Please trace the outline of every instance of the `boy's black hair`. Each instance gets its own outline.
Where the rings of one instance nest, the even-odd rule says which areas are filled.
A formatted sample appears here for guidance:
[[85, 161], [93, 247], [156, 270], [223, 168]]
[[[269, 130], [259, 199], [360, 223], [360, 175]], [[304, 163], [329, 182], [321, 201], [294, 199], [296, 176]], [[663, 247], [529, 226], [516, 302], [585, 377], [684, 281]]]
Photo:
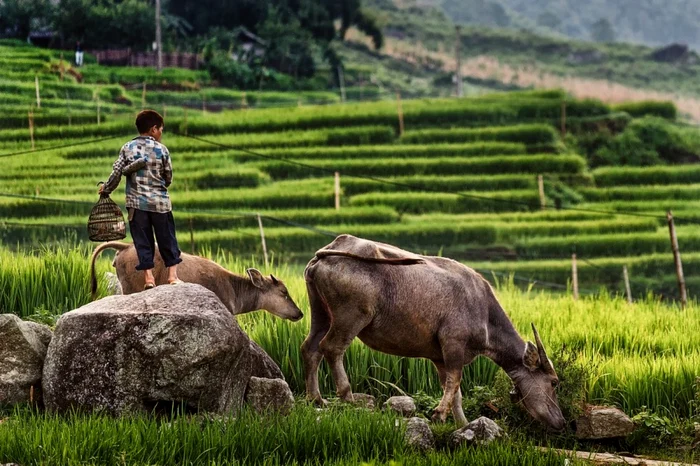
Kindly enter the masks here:
[[143, 110], [137, 115], [135, 124], [140, 135], [148, 132], [153, 126], [161, 127], [164, 123], [164, 118], [157, 112], [153, 110]]

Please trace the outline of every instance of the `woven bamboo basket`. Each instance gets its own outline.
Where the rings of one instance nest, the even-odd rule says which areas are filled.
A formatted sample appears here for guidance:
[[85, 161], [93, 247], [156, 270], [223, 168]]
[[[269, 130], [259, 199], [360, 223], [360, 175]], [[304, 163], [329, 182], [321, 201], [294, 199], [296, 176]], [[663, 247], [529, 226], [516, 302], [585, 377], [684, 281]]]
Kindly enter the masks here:
[[97, 242], [102, 242], [120, 240], [126, 238], [126, 225], [123, 213], [117, 204], [107, 195], [101, 194], [99, 200], [92, 209], [88, 222], [88, 226], [89, 240]]

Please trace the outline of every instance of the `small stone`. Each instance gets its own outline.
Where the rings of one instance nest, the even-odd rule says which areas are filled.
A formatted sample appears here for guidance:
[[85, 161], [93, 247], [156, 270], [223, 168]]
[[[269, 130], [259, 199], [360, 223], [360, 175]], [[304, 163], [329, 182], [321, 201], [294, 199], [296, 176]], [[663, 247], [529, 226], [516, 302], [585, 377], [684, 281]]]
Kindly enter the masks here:
[[353, 393], [353, 404], [365, 408], [370, 409], [374, 409], [376, 405], [376, 401], [374, 396], [368, 394], [358, 393]]
[[596, 439], [624, 437], [633, 432], [635, 428], [633, 421], [622, 411], [614, 407], [594, 406], [589, 406], [583, 415], [576, 422], [576, 437], [580, 439]]
[[287, 383], [281, 379], [271, 379], [255, 377], [251, 377], [246, 394], [246, 401], [258, 412], [263, 412], [271, 410], [286, 414], [290, 412], [294, 403], [293, 395]]
[[392, 410], [405, 417], [410, 417], [414, 415], [416, 411], [416, 406], [414, 401], [411, 397], [407, 396], [393, 396], [388, 399], [384, 404], [384, 408]]
[[475, 443], [485, 445], [504, 435], [503, 430], [491, 419], [484, 417], [480, 417], [462, 428], [455, 431], [451, 437], [453, 444], [458, 445], [465, 443]]
[[427, 421], [418, 417], [412, 417], [407, 422], [407, 428], [405, 436], [407, 442], [409, 446], [422, 451], [430, 450], [434, 448], [435, 439]]

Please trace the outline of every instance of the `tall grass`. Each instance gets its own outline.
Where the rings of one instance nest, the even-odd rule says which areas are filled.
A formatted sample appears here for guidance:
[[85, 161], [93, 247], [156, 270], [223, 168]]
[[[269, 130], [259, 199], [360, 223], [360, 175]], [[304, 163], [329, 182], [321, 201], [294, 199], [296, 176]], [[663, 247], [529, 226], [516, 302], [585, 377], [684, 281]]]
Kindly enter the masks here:
[[424, 455], [410, 449], [404, 439], [405, 427], [391, 414], [344, 408], [336, 408], [319, 412], [311, 406], [298, 406], [286, 417], [275, 415], [260, 416], [245, 410], [238, 418], [191, 417], [177, 416], [158, 419], [143, 416], [115, 418], [98, 415], [89, 416], [77, 414], [66, 417], [39, 414], [29, 411], [15, 411], [10, 420], [0, 425], [0, 460], [21, 464], [66, 465], [80, 464], [121, 465], [127, 464], [232, 465], [327, 465], [331, 466], [368, 464], [446, 466], [454, 464], [549, 466], [560, 465], [563, 459], [554, 452], [543, 452], [525, 441], [501, 442], [478, 448], [464, 448], [434, 452]]
[[[685, 417], [700, 413], [692, 402], [696, 393], [695, 381], [700, 365], [700, 307], [694, 302], [683, 310], [650, 297], [630, 305], [623, 299], [604, 294], [575, 301], [567, 294], [558, 296], [530, 291], [522, 292], [510, 282], [497, 285], [497, 294], [504, 308], [524, 338], [532, 340], [530, 322], [535, 322], [550, 354], [555, 357], [566, 347], [576, 355], [576, 359], [590, 369], [590, 378], [587, 382], [590, 402], [617, 404], [633, 414], [645, 406], [652, 410]], [[57, 314], [87, 303], [88, 259], [89, 251], [62, 249], [52, 252], [45, 251], [42, 258], [2, 251], [0, 258], [5, 266], [0, 269], [0, 306], [4, 312], [13, 312], [25, 317], [41, 308]], [[297, 323], [281, 320], [263, 311], [239, 316], [239, 322], [252, 338], [262, 346], [280, 366], [293, 391], [299, 394], [304, 392], [304, 377], [300, 346], [307, 334], [310, 320], [308, 300], [301, 267], [281, 264], [267, 268], [237, 254], [214, 254], [217, 261], [236, 273], [243, 274], [246, 267], [257, 266], [265, 273], [272, 272], [286, 283], [293, 298], [305, 313], [304, 319]], [[428, 360], [401, 358], [373, 351], [356, 339], [347, 351], [345, 361], [353, 390], [383, 397], [404, 392], [411, 394], [422, 392], [439, 397], [441, 390], [435, 369]], [[493, 384], [498, 367], [488, 359], [478, 358], [464, 371], [463, 388]], [[320, 375], [321, 391], [327, 396], [334, 394], [334, 387], [324, 362]], [[98, 277], [111, 268], [108, 257], [98, 260]]]

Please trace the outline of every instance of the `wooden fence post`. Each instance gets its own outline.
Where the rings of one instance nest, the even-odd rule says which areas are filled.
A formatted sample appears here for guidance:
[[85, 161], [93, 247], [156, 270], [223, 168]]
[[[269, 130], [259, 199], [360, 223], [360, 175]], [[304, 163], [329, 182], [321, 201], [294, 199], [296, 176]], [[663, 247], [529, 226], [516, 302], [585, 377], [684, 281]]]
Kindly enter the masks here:
[[579, 292], [577, 266], [577, 260], [575, 252], [572, 256], [572, 278], [573, 292], [573, 296], [574, 300], [578, 300], [579, 296]]
[[188, 134], [188, 128], [187, 130], [188, 122], [188, 114], [187, 107], [183, 107], [184, 112], [183, 125], [184, 128], [183, 129], [184, 135], [187, 136]]
[[265, 266], [267, 267], [269, 266], [268, 255], [265, 238], [263, 226], [261, 217], [259, 213], [257, 215], [257, 220], [259, 225], [261, 240], [262, 247], [264, 256]]
[[28, 112], [28, 118], [30, 137], [32, 151], [33, 150], [35, 149], [34, 130], [34, 120], [33, 111], [30, 109]]
[[147, 83], [144, 81], [142, 85], [142, 109], [145, 109], [146, 105]]
[[538, 175], [538, 185], [540, 201], [541, 206], [541, 210], [546, 210], [546, 198], [545, 194], [544, 187], [543, 175]]
[[37, 108], [41, 108], [40, 90], [39, 81], [38, 75], [35, 75], [35, 82], [36, 98]]
[[191, 254], [195, 255], [196, 253], [194, 236], [193, 219], [192, 217], [189, 217], [189, 222], [190, 240], [190, 244]]
[[61, 52], [60, 57], [59, 67], [60, 77], [60, 81], [63, 81], [64, 79], [64, 57], [63, 52]]
[[206, 96], [204, 95], [202, 95], [202, 110], [203, 114], [206, 113]]
[[403, 136], [405, 128], [404, 123], [404, 117], [400, 92], [397, 92], [397, 107], [399, 122], [399, 136]]
[[97, 110], [96, 108], [97, 114], [97, 125], [99, 126], [101, 123], [101, 103], [98, 96], [97, 103]]
[[248, 108], [248, 104], [246, 92], [243, 92], [241, 100], [241, 106], [243, 109], [247, 109]]
[[336, 170], [335, 175], [335, 207], [336, 211], [340, 211], [340, 174]]
[[627, 265], [623, 266], [623, 276], [625, 287], [626, 294], [628, 303], [632, 303], [632, 298], [631, 289], [628, 272]]
[[566, 101], [562, 99], [561, 108], [561, 135], [562, 137], [566, 136]]
[[682, 307], [685, 307], [687, 303], [687, 295], [679, 247], [674, 223], [672, 213], [670, 209], [667, 213], [667, 217], [674, 259], [680, 294], [680, 298]]

